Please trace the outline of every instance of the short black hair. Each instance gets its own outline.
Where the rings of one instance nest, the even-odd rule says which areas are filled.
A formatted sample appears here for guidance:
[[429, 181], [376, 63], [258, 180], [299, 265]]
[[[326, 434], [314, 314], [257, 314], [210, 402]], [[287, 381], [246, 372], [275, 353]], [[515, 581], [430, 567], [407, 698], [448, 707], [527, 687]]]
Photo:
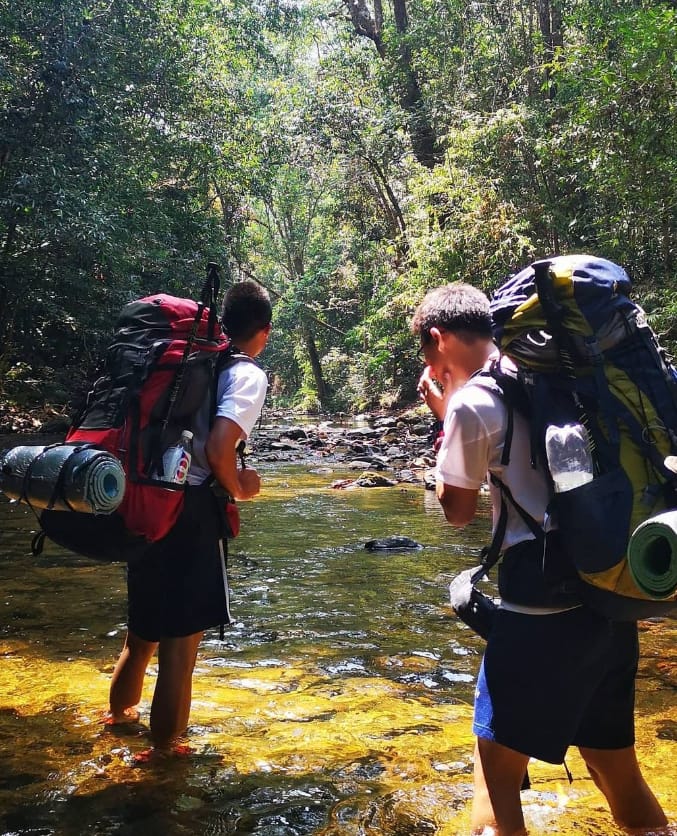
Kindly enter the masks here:
[[247, 279], [236, 283], [229, 288], [224, 297], [221, 320], [224, 329], [233, 342], [249, 339], [262, 329], [270, 324], [272, 317], [272, 307], [268, 291], [254, 280]]
[[413, 333], [420, 336], [423, 345], [431, 340], [430, 329], [436, 327], [456, 334], [462, 338], [472, 338], [476, 337], [491, 338], [492, 332], [489, 300], [483, 292], [471, 285], [460, 282], [454, 282], [429, 291], [414, 313], [411, 323], [411, 329]]

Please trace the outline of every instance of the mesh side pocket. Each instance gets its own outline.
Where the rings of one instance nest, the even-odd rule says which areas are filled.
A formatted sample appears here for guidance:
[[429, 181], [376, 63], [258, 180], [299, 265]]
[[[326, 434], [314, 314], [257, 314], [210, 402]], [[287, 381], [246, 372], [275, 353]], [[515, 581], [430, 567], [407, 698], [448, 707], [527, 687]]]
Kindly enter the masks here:
[[625, 559], [630, 532], [630, 524], [633, 506], [633, 486], [623, 469], [617, 468], [595, 478], [586, 484], [555, 495], [555, 506], [558, 526], [563, 546], [579, 572], [588, 573], [602, 572], [616, 565]]

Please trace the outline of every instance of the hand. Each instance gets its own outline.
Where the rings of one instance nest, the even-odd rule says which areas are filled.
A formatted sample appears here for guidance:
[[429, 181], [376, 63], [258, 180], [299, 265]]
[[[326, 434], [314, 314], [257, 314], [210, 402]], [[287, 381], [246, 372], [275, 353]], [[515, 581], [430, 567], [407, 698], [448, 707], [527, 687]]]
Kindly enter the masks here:
[[424, 401], [433, 414], [438, 420], [443, 421], [446, 413], [447, 403], [452, 391], [451, 380], [451, 376], [447, 373], [445, 373], [443, 384], [444, 388], [442, 391], [434, 378], [431, 366], [426, 366], [419, 379], [417, 390], [422, 401]]
[[238, 471], [238, 478], [240, 486], [240, 490], [238, 498], [244, 500], [254, 497], [260, 493], [261, 485], [261, 480], [257, 471], [251, 468], [244, 468]]

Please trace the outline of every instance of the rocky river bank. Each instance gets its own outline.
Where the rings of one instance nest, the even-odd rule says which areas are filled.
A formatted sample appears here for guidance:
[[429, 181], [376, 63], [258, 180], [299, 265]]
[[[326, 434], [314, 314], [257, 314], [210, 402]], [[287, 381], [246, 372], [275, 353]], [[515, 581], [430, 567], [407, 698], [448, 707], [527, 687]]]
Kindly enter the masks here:
[[[248, 443], [247, 454], [253, 463], [270, 461], [303, 463], [316, 472], [326, 473], [329, 480], [335, 471], [341, 471], [344, 478], [332, 480], [331, 485], [336, 488], [369, 487], [386, 487], [404, 483], [422, 484], [429, 488], [435, 487], [430, 470], [434, 465], [433, 443], [435, 435], [431, 418], [422, 407], [413, 407], [398, 413], [324, 416], [301, 416], [285, 410], [267, 410]], [[0, 435], [6, 439], [21, 436], [12, 443], [41, 444], [46, 436], [56, 439], [65, 434], [69, 423], [68, 417], [55, 408], [28, 413], [4, 409], [0, 406]], [[345, 470], [355, 471], [355, 477], [345, 478]]]
[[403, 483], [423, 484], [429, 488], [435, 487], [430, 470], [435, 462], [433, 450], [434, 432], [431, 418], [413, 409], [399, 414], [381, 415], [340, 416], [320, 419], [316, 422], [306, 419], [302, 422], [290, 414], [267, 415], [265, 421], [253, 432], [249, 449], [254, 461], [302, 461], [309, 464], [313, 471], [330, 475], [336, 470], [357, 472], [355, 477], [336, 479], [330, 484], [336, 488], [369, 487], [388, 487]]

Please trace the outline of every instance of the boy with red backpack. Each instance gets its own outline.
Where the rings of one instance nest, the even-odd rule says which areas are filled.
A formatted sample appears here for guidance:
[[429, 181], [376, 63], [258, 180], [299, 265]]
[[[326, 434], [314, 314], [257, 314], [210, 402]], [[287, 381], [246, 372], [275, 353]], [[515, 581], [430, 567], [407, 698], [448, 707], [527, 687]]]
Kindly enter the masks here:
[[140, 761], [157, 754], [180, 754], [188, 750], [178, 742], [187, 727], [191, 704], [193, 671], [199, 644], [206, 629], [230, 623], [225, 557], [228, 529], [223, 497], [213, 490], [213, 483], [233, 500], [248, 500], [260, 492], [260, 477], [253, 468], [237, 467], [237, 447], [248, 437], [260, 415], [267, 388], [267, 376], [253, 360], [265, 349], [271, 330], [272, 309], [268, 293], [254, 281], [243, 281], [230, 288], [224, 298], [222, 325], [231, 341], [231, 359], [221, 366], [216, 388], [215, 411], [212, 397], [207, 398], [193, 421], [193, 449], [184, 503], [179, 518], [165, 537], [150, 544], [141, 559], [129, 562], [127, 572], [128, 594], [128, 634], [114, 671], [110, 691], [110, 712], [107, 722], [114, 725], [136, 721], [147, 666], [154, 653], [158, 651], [158, 673], [151, 707], [150, 724], [153, 749], [139, 756]]

